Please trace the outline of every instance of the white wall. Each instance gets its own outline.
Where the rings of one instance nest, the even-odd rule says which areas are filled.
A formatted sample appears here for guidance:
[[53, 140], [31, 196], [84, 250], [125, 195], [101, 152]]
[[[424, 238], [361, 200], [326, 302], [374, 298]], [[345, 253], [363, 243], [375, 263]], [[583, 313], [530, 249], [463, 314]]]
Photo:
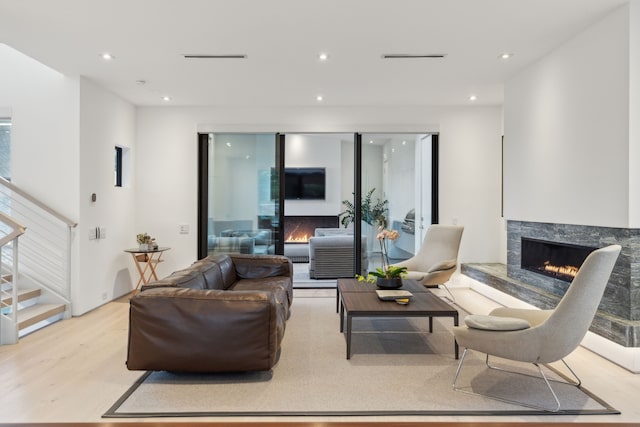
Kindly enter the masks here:
[[[394, 140], [385, 144], [384, 150], [384, 154], [386, 169], [386, 183], [383, 197], [389, 201], [388, 225], [390, 228], [395, 220], [402, 221], [409, 210], [416, 207], [415, 201], [416, 185], [416, 167], [415, 162], [416, 152], [416, 147], [415, 138], [412, 138], [403, 145], [401, 140]], [[431, 171], [431, 165], [426, 165], [427, 169]]]
[[465, 226], [460, 249], [460, 262], [506, 262], [506, 253], [501, 250], [501, 242], [506, 240], [506, 232], [500, 214], [500, 190], [501, 108], [482, 108], [480, 109], [462, 109], [442, 116], [439, 140], [439, 215], [441, 224], [456, 224]]
[[342, 209], [341, 200], [341, 173], [342, 169], [341, 150], [341, 135], [316, 135], [286, 134], [285, 139], [285, 167], [295, 168], [300, 167], [324, 167], [326, 172], [325, 179], [326, 184], [325, 193], [325, 200], [285, 200], [285, 216], [323, 215], [332, 216], [337, 215]]
[[[134, 192], [135, 184], [133, 180], [123, 187], [114, 187], [114, 150], [116, 145], [129, 148], [131, 156], [135, 160], [135, 110], [132, 105], [82, 77], [80, 81], [80, 174], [82, 178], [79, 182], [80, 223], [78, 231], [79, 265], [79, 284], [74, 295], [73, 315], [81, 314], [132, 290], [139, 278], [131, 256], [122, 250], [137, 246], [135, 235], [142, 231], [135, 226], [136, 201]], [[89, 228], [102, 227], [106, 229], [106, 239], [88, 240]], [[141, 161], [136, 168], [153, 175], [154, 170]], [[97, 194], [96, 202], [91, 201], [91, 193]]]
[[505, 88], [504, 120], [505, 138], [505, 218], [517, 220], [618, 227], [627, 227], [629, 223], [629, 72], [628, 6], [615, 11], [603, 20], [587, 29], [509, 81]]
[[[197, 132], [273, 132], [298, 133], [321, 132], [350, 133], [357, 131], [375, 133], [390, 133], [397, 132], [424, 133], [439, 132], [441, 148], [440, 175], [441, 188], [440, 223], [451, 223], [455, 219], [466, 226], [460, 256], [462, 262], [497, 262], [504, 257], [499, 251], [499, 241], [502, 230], [500, 215], [500, 164], [501, 109], [496, 107], [442, 108], [374, 108], [370, 107], [332, 108], [277, 108], [139, 107], [137, 113], [136, 158], [154, 166], [161, 174], [138, 173], [136, 228], [143, 227], [153, 234], [161, 236], [162, 243], [174, 248], [166, 254], [167, 262], [160, 266], [161, 274], [167, 274], [192, 262], [196, 257], [196, 188]], [[178, 235], [178, 224], [182, 222], [190, 224], [192, 232], [188, 235]]]
[[35, 197], [69, 218], [77, 220], [79, 215], [78, 196], [79, 171], [78, 167], [79, 145], [79, 84], [77, 79], [67, 77], [5, 45], [0, 45], [0, 105], [5, 111], [10, 110], [12, 118], [12, 182]]
[[640, 2], [636, 1], [629, 4], [629, 64], [629, 154], [629, 228], [640, 228]]
[[[11, 153], [12, 183], [76, 223], [80, 221], [79, 202], [79, 81], [61, 74], [5, 45], [0, 44], [0, 108], [5, 112], [10, 111], [12, 120]], [[77, 228], [72, 233], [72, 288], [79, 288], [79, 266], [75, 261], [79, 253]]]

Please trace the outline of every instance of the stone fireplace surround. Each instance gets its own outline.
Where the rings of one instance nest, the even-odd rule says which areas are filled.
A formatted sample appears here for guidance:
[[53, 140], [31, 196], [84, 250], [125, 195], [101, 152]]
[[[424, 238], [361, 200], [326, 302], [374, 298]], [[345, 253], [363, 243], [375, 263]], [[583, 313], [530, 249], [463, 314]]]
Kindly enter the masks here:
[[622, 251], [617, 261], [595, 318], [590, 329], [593, 332], [625, 347], [640, 347], [640, 230], [590, 226], [515, 221], [508, 220], [507, 225], [507, 256], [506, 275], [502, 275], [494, 266], [488, 269], [476, 264], [463, 264], [462, 273], [503, 292], [542, 309], [549, 309], [554, 307], [567, 290], [570, 283], [521, 268], [521, 237], [600, 248], [612, 244], [622, 245]]

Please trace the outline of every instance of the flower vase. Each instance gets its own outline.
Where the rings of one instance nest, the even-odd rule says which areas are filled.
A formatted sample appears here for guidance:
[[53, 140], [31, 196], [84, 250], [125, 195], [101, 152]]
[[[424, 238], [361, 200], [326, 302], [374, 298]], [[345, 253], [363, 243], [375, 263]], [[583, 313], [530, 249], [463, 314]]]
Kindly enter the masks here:
[[139, 244], [139, 250], [144, 251], [150, 250], [149, 249], [148, 244], [146, 243], [141, 243], [143, 244]]
[[401, 278], [386, 278], [378, 277], [376, 281], [376, 286], [380, 289], [397, 289], [401, 287], [403, 283]]

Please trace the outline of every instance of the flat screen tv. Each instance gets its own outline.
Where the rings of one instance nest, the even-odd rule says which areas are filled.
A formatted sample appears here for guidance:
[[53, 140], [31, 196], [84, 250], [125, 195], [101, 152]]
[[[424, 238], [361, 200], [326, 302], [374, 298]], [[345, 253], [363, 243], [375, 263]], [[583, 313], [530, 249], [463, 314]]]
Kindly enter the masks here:
[[325, 200], [325, 168], [285, 168], [285, 199], [294, 200]]

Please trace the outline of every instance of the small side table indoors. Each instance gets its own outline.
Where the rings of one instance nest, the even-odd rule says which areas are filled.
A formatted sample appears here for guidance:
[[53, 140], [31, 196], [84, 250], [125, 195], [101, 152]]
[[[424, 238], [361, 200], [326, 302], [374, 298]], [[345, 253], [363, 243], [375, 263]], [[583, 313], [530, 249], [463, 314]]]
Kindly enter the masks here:
[[139, 279], [133, 292], [137, 291], [141, 284], [146, 284], [154, 280], [158, 280], [158, 277], [156, 273], [156, 268], [158, 263], [162, 262], [162, 256], [164, 252], [170, 249], [169, 247], [159, 247], [155, 249], [142, 250], [138, 248], [125, 249], [124, 251], [131, 254], [138, 272], [139, 274]]

